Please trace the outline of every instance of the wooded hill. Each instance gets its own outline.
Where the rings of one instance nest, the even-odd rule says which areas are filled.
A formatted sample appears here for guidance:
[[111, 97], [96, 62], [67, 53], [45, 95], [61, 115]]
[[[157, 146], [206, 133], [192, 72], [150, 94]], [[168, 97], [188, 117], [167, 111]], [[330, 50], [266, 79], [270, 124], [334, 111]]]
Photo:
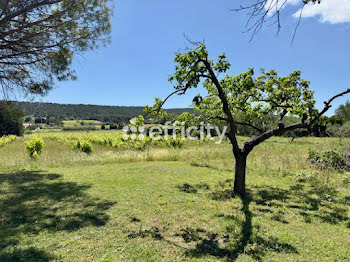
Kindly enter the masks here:
[[[64, 104], [50, 103], [28, 102], [15, 102], [19, 109], [23, 110], [27, 116], [32, 116], [38, 118], [46, 118], [55, 119], [59, 121], [64, 120], [97, 120], [102, 122], [106, 122], [121, 123], [128, 121], [132, 118], [137, 116], [143, 114], [143, 107], [135, 107], [113, 106], [88, 105], [80, 104]], [[174, 114], [180, 114], [184, 112], [192, 112], [194, 109], [186, 108], [180, 108], [178, 109], [168, 109], [166, 112]]]

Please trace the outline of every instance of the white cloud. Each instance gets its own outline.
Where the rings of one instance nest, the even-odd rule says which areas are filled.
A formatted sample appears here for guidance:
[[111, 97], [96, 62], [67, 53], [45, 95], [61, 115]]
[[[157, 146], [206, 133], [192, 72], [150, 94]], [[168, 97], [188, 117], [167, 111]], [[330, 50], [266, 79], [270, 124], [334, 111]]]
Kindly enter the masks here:
[[[350, 0], [323, 0], [320, 4], [316, 4], [306, 5], [303, 10], [302, 15], [303, 18], [319, 17], [321, 23], [328, 22], [332, 24], [343, 23], [350, 22]], [[299, 17], [301, 9], [299, 9], [294, 15], [294, 17]], [[290, 1], [295, 2], [295, 0]]]
[[265, 9], [272, 9], [271, 11], [275, 10], [275, 8], [280, 9], [283, 4], [283, 7], [287, 6], [288, 4], [293, 5], [297, 5], [301, 3], [301, 0], [286, 0], [288, 1], [282, 0], [268, 0], [265, 5]]

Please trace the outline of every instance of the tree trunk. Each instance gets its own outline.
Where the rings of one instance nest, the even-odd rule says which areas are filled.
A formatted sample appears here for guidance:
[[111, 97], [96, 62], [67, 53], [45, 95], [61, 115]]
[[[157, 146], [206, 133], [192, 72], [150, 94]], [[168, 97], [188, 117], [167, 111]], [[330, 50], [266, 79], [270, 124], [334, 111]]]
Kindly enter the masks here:
[[234, 194], [237, 195], [244, 196], [246, 192], [246, 187], [245, 183], [246, 179], [246, 168], [247, 156], [244, 154], [237, 154], [235, 157], [236, 161], [235, 170], [234, 189]]

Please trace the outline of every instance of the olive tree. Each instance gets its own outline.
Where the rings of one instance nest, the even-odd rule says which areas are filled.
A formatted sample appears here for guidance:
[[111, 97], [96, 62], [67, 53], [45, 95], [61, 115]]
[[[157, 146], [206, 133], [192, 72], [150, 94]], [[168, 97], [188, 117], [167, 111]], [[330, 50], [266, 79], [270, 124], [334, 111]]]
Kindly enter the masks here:
[[[243, 196], [246, 191], [246, 168], [248, 155], [258, 145], [271, 137], [281, 135], [288, 131], [299, 129], [308, 129], [318, 121], [331, 107], [331, 103], [337, 98], [350, 92], [350, 89], [338, 94], [325, 103], [325, 107], [320, 111], [315, 108], [314, 92], [309, 89], [310, 83], [302, 79], [300, 71], [295, 71], [286, 76], [279, 76], [276, 71], [262, 71], [261, 75], [255, 76], [254, 70], [250, 68], [247, 72], [236, 75], [227, 74], [220, 77], [220, 73], [226, 73], [230, 68], [230, 64], [227, 60], [225, 54], [220, 55], [216, 61], [210, 60], [208, 56], [208, 52], [204, 44], [198, 43], [195, 49], [177, 53], [175, 59], [175, 72], [169, 79], [174, 85], [174, 91], [164, 100], [157, 98], [153, 107], [146, 107], [145, 111], [150, 114], [159, 112], [166, 101], [173, 95], [184, 95], [190, 88], [196, 88], [201, 84], [207, 91], [207, 96], [203, 97], [199, 96], [194, 98], [196, 108], [209, 119], [219, 119], [225, 122], [229, 128], [226, 135], [232, 146], [235, 163], [234, 193]], [[259, 133], [241, 146], [237, 141], [237, 128], [240, 124], [255, 129]], [[256, 127], [249, 119], [263, 119], [268, 114], [273, 114], [279, 118], [275, 127], [270, 129]], [[287, 125], [284, 121], [287, 115], [299, 118], [297, 123]], [[247, 117], [245, 122], [236, 122], [236, 116], [243, 112]]]
[[75, 55], [95, 48], [108, 42], [111, 29], [110, 20], [112, 9], [110, 5], [111, 0], [0, 0], [0, 85], [4, 94], [17, 91], [34, 94], [43, 94], [53, 87], [54, 80], [60, 80], [75, 79], [75, 74], [71, 66]]

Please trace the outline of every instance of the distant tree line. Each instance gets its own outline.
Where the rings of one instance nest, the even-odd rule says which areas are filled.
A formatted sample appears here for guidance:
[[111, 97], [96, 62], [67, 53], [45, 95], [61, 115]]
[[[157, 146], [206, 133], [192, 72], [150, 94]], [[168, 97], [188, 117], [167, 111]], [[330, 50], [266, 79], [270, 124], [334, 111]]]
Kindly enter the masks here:
[[[105, 123], [111, 123], [120, 125], [127, 124], [129, 120], [143, 113], [143, 107], [134, 107], [112, 106], [86, 105], [78, 104], [63, 104], [47, 103], [15, 102], [15, 105], [20, 109], [24, 111], [25, 115], [34, 117], [35, 122], [50, 124], [59, 125], [60, 122], [64, 120], [96, 120]], [[172, 109], [166, 110], [171, 114], [180, 114], [186, 111], [192, 112], [193, 110], [188, 108], [186, 109]]]
[[[12, 134], [19, 135], [23, 134], [23, 123], [45, 124], [53, 126], [61, 126], [63, 120], [96, 120], [105, 123], [102, 129], [107, 129], [107, 123], [109, 129], [118, 129], [122, 126], [128, 123], [130, 119], [142, 114], [143, 107], [129, 107], [107, 106], [83, 105], [70, 105], [43, 103], [15, 102], [0, 101], [0, 136]], [[291, 137], [310, 136], [325, 136], [350, 137], [350, 102], [348, 101], [337, 109], [334, 116], [330, 117], [323, 117], [319, 123], [308, 130], [296, 130], [292, 132], [288, 132], [284, 135]], [[200, 113], [196, 115], [193, 109], [188, 108], [186, 109], [169, 109], [165, 115], [159, 115], [157, 119], [153, 119], [151, 123], [164, 124], [168, 121], [172, 122], [177, 120], [181, 122], [185, 121], [189, 125], [199, 125], [201, 120]], [[260, 119], [250, 119], [250, 125], [242, 125], [238, 126], [238, 134], [244, 136], [253, 136], [259, 132], [251, 126], [260, 129], [268, 129], [278, 121], [277, 116], [271, 115], [267, 115], [263, 121]], [[285, 120], [290, 124], [296, 123], [299, 119], [287, 116]], [[236, 118], [241, 122], [247, 122], [247, 116], [241, 114]], [[224, 124], [216, 119], [209, 120], [214, 125], [221, 126]], [[150, 122], [149, 118], [146, 122]]]

